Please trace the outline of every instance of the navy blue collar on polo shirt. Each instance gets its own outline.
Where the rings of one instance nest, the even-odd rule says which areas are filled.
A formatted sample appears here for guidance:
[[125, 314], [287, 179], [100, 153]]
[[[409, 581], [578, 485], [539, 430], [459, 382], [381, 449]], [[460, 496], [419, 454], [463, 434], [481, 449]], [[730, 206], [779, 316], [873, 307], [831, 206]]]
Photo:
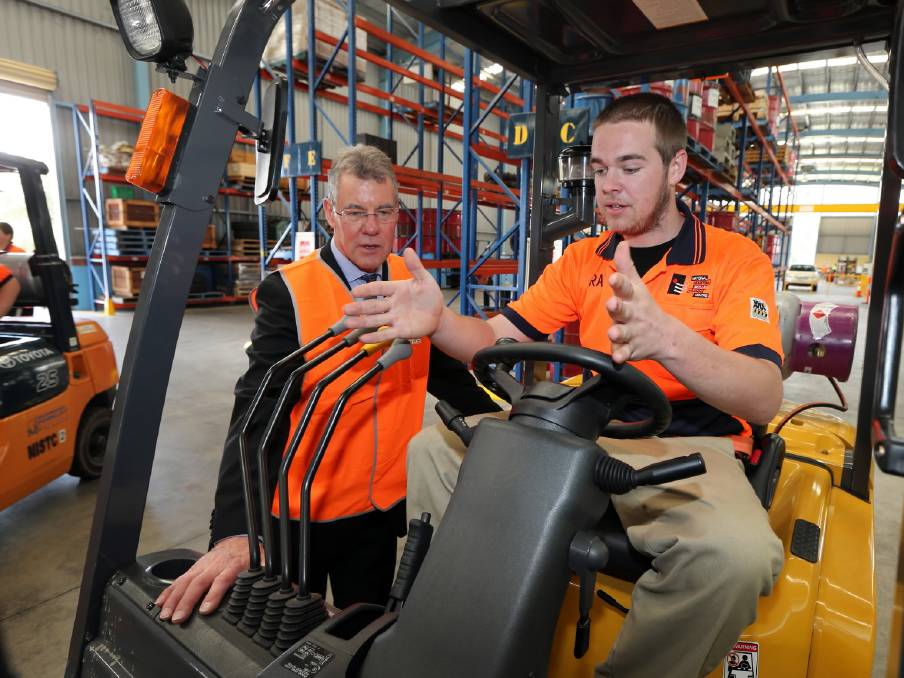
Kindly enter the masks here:
[[[682, 201], [678, 200], [676, 202], [678, 209], [684, 217], [684, 222], [669, 251], [666, 261], [667, 265], [690, 265], [703, 263], [706, 253], [706, 238], [705, 227], [700, 221]], [[614, 233], [596, 249], [597, 255], [604, 259], [609, 260], [614, 258], [616, 248], [623, 239], [622, 234]]]
[[388, 266], [385, 260], [379, 273], [366, 272], [357, 267], [336, 245], [334, 239], [330, 240], [321, 250], [321, 259], [339, 275], [350, 289], [369, 282], [388, 279]]

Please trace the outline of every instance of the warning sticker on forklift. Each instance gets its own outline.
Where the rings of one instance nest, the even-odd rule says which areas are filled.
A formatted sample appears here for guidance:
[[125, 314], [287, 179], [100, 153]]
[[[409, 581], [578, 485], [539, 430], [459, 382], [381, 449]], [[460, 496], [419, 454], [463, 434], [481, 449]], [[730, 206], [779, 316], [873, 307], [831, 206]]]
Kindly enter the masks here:
[[756, 678], [758, 675], [758, 643], [754, 642], [739, 641], [734, 646], [724, 660], [724, 665], [723, 678]]
[[303, 678], [309, 678], [316, 675], [328, 664], [332, 661], [335, 655], [328, 650], [310, 641], [304, 641], [282, 665], [290, 672]]
[[832, 329], [829, 323], [829, 317], [833, 309], [837, 308], [836, 304], [826, 303], [820, 303], [813, 306], [809, 315], [809, 326], [814, 339], [818, 341], [832, 332]]

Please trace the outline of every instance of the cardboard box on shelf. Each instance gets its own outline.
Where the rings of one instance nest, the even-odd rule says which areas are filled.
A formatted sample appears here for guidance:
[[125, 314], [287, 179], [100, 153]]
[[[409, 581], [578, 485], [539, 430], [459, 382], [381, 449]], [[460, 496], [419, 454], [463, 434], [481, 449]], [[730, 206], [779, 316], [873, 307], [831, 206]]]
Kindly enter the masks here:
[[697, 94], [691, 94], [689, 97], [689, 114], [699, 118], [702, 114], [703, 105], [701, 96]]
[[[768, 104], [765, 96], [761, 96], [752, 102], [746, 104], [747, 108], [755, 118], [761, 123], [766, 123]], [[734, 102], [720, 105], [718, 111], [718, 118], [721, 120], [730, 118], [735, 121], [739, 121], [744, 114], [743, 108], [738, 104]]]
[[[338, 39], [342, 36], [348, 25], [347, 13], [333, 0], [315, 0], [314, 16], [316, 30]], [[295, 58], [303, 61], [306, 66], [308, 32], [306, 11], [295, 11], [292, 16], [292, 45]], [[263, 52], [263, 60], [278, 65], [284, 64], [286, 55], [285, 21], [278, 21]], [[315, 56], [320, 63], [325, 62], [333, 52], [334, 46], [321, 40], [315, 40]], [[347, 72], [348, 67], [348, 52], [340, 48], [333, 62], [334, 69]], [[368, 35], [364, 30], [357, 28], [355, 32], [356, 50], [366, 51]], [[362, 57], [356, 57], [356, 78], [361, 81], [365, 80], [366, 62]]]
[[708, 123], [701, 121], [699, 132], [699, 137], [698, 139], [701, 145], [711, 152], [713, 151], [714, 139], [714, 128]]
[[111, 286], [114, 294], [125, 297], [134, 297], [138, 295], [145, 272], [145, 268], [114, 265], [110, 267], [111, 275]]
[[737, 230], [738, 222], [738, 216], [736, 212], [717, 211], [709, 214], [708, 223], [718, 228], [731, 231]]
[[105, 200], [105, 217], [106, 225], [111, 228], [126, 228], [130, 227], [149, 228], [155, 228], [159, 221], [159, 205], [153, 201], [110, 198]]
[[217, 241], [216, 226], [213, 224], [208, 224], [205, 234], [204, 240], [202, 242], [201, 248], [204, 250], [217, 250]]
[[687, 125], [688, 135], [695, 140], [699, 138], [699, 129], [700, 121], [696, 118], [692, 117], [688, 117], [686, 124]]

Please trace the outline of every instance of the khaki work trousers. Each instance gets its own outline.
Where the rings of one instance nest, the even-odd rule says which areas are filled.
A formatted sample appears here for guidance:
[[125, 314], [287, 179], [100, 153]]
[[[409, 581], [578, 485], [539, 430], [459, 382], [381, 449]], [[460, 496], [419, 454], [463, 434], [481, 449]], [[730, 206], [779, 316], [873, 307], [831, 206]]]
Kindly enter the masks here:
[[[606, 661], [597, 667], [596, 675], [614, 678], [696, 678], [710, 673], [731, 649], [744, 628], [755, 621], [758, 597], [769, 595], [783, 564], [783, 545], [771, 529], [765, 512], [746, 478], [729, 440], [712, 437], [621, 439], [600, 438], [598, 443], [613, 456], [637, 467], [698, 451], [704, 456], [707, 474], [657, 487], [644, 487], [611, 499], [634, 548], [654, 557], [653, 566], [635, 584], [630, 613]], [[430, 512], [434, 526], [438, 526], [456, 484], [465, 447], [456, 436], [440, 424], [421, 431], [408, 445], [408, 518]], [[468, 419], [473, 426], [480, 416]]]

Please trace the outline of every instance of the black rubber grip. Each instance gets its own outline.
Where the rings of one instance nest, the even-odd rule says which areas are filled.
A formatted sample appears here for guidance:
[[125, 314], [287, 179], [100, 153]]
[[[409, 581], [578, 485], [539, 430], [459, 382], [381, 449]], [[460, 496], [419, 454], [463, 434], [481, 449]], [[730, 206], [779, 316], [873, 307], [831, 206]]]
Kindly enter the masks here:
[[390, 593], [390, 598], [401, 603], [406, 600], [419, 570], [429, 548], [433, 532], [433, 526], [421, 519], [413, 519], [409, 522], [408, 535], [400, 561], [396, 578]]
[[636, 481], [638, 485], [658, 485], [703, 474], [706, 470], [704, 459], [700, 453], [693, 453], [689, 455], [653, 464], [638, 470], [636, 474]]

